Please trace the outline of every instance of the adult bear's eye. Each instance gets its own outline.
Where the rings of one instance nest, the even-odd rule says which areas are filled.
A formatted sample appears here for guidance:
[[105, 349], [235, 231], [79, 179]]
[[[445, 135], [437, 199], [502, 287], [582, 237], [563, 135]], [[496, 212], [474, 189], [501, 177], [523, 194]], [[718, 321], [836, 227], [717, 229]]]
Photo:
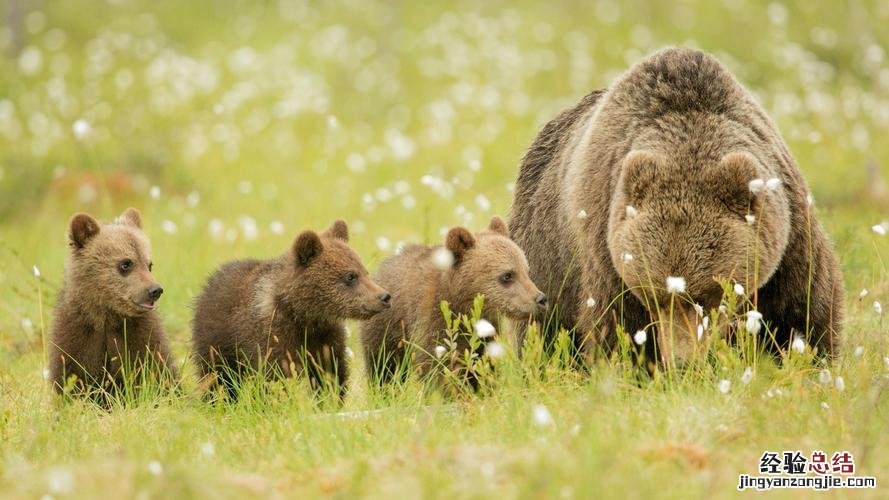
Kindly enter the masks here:
[[356, 273], [350, 272], [345, 275], [344, 275], [342, 279], [343, 283], [350, 287], [355, 285], [358, 281], [358, 277]]
[[125, 275], [129, 274], [132, 270], [134, 266], [134, 262], [130, 259], [124, 259], [118, 263], [118, 269], [121, 275]]
[[508, 285], [512, 283], [514, 280], [514, 273], [510, 271], [500, 274], [499, 279], [500, 283], [504, 285]]

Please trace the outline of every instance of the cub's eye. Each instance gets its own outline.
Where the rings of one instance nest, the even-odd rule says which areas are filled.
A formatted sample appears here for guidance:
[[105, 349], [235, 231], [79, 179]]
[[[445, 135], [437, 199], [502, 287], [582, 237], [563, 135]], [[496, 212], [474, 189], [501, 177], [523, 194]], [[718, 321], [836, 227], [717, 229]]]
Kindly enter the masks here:
[[129, 274], [132, 270], [134, 266], [134, 262], [130, 259], [124, 259], [118, 263], [118, 269], [121, 275], [125, 275]]
[[515, 277], [513, 272], [511, 270], [500, 275], [498, 279], [502, 285], [508, 285], [512, 283], [513, 282]]
[[358, 281], [358, 274], [350, 272], [343, 276], [342, 280], [345, 285], [350, 287], [355, 285]]
[[149, 262], [148, 264], [148, 268], [149, 272], [151, 272], [153, 268], [153, 262]]

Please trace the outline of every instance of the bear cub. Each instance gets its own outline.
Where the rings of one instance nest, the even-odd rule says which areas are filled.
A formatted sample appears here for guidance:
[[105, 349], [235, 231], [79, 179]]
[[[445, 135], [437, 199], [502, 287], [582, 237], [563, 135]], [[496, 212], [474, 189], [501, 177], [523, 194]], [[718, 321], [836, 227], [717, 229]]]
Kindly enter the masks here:
[[[524, 254], [510, 238], [505, 222], [495, 216], [486, 230], [474, 235], [462, 227], [454, 227], [448, 232], [444, 246], [413, 245], [383, 262], [376, 277], [378, 282], [392, 292], [394, 307], [362, 323], [360, 333], [368, 379], [373, 384], [387, 384], [400, 373], [402, 379], [406, 374], [400, 369], [408, 354], [408, 345], [415, 349], [410, 361], [423, 376], [434, 365], [437, 347], [441, 346], [445, 336], [446, 325], [440, 306], [442, 301], [448, 301], [450, 310], [456, 314], [469, 314], [477, 294], [484, 295], [483, 319], [493, 322], [501, 315], [514, 319], [527, 319], [546, 307], [546, 297], [529, 278], [529, 267]], [[461, 353], [469, 348], [468, 339], [458, 339], [457, 351]]]
[[70, 250], [65, 271], [64, 282], [55, 308], [49, 347], [49, 377], [55, 392], [86, 396], [105, 402], [124, 387], [126, 376], [135, 385], [149, 377], [159, 381], [170, 381], [178, 378], [167, 339], [156, 310], [163, 289], [152, 275], [152, 256], [149, 241], [142, 229], [140, 213], [130, 207], [112, 224], [101, 224], [88, 214], [78, 213], [70, 220], [68, 236]]
[[322, 234], [307, 230], [298, 235], [290, 249], [281, 256], [268, 260], [241, 260], [224, 264], [210, 277], [196, 301], [193, 325], [193, 345], [204, 386], [222, 383], [231, 399], [236, 399], [238, 383], [245, 374], [258, 373], [267, 378], [307, 376], [315, 391], [335, 383], [340, 395], [344, 395], [348, 376], [345, 319], [367, 319], [390, 307], [390, 294], [371, 280], [359, 257], [348, 245], [348, 228], [344, 221], [338, 220]]

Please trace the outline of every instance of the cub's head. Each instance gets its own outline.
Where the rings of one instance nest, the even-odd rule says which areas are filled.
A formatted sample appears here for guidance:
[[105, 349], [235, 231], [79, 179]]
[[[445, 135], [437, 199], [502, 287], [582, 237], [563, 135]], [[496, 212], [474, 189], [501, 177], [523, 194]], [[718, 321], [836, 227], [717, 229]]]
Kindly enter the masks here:
[[470, 304], [477, 294], [484, 294], [486, 310], [517, 319], [526, 318], [546, 308], [546, 297], [530, 279], [528, 263], [523, 252], [510, 238], [506, 224], [501, 218], [495, 216], [486, 230], [474, 235], [462, 227], [453, 227], [447, 234], [445, 248], [451, 252], [454, 260], [445, 271], [444, 279], [454, 297], [453, 302], [460, 304]]
[[[694, 339], [698, 318], [691, 305], [698, 304], [708, 311], [719, 306], [723, 291], [716, 279], [725, 279], [742, 284], [749, 293], [764, 285], [776, 270], [787, 244], [790, 226], [788, 201], [784, 185], [764, 168], [752, 154], [735, 152], [723, 156], [716, 161], [678, 160], [646, 151], [632, 151], [625, 157], [610, 211], [608, 245], [615, 268], [629, 288], [663, 325], [672, 297], [679, 297], [673, 304], [672, 323], [687, 332], [675, 344], [679, 347], [662, 346], [662, 352], [674, 350], [680, 355]], [[674, 286], [668, 290], [667, 277], [684, 278], [684, 286]]]
[[66, 295], [90, 308], [110, 309], [124, 316], [138, 316], [154, 310], [163, 290], [152, 274], [152, 260], [150, 243], [141, 228], [140, 213], [135, 209], [129, 208], [112, 224], [101, 224], [88, 214], [78, 213], [70, 220], [68, 236], [71, 251], [67, 272]]
[[389, 307], [391, 295], [374, 282], [358, 256], [348, 245], [348, 228], [344, 221], [337, 219], [329, 229], [319, 234], [310, 230], [304, 231], [295, 239], [290, 254], [298, 288], [293, 291], [294, 295], [293, 300], [298, 301], [301, 307], [316, 311], [326, 317], [334, 318], [367, 319]]

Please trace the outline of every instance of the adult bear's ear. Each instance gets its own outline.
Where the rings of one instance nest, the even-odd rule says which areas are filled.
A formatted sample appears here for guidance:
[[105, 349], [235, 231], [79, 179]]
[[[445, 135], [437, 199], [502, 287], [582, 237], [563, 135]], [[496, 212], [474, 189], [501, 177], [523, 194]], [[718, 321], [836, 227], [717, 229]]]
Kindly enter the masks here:
[[756, 208], [757, 193], [765, 190], [764, 181], [759, 180], [762, 186], [751, 184], [752, 181], [759, 179], [759, 161], [750, 154], [745, 152], [734, 152], [726, 155], [721, 159], [717, 168], [711, 172], [709, 184], [722, 201], [735, 212], [743, 216]]
[[622, 173], [619, 182], [624, 195], [629, 204], [640, 204], [652, 190], [658, 169], [661, 164], [660, 159], [654, 154], [646, 150], [634, 150], [627, 154], [623, 161]]
[[141, 216], [139, 211], [137, 209], [130, 207], [125, 210], [118, 218], [118, 221], [121, 223], [133, 226], [140, 229], [142, 228]]
[[346, 222], [342, 220], [336, 220], [332, 225], [332, 226], [325, 231], [324, 235], [336, 238], [348, 242], [349, 238], [348, 229]]
[[307, 267], [323, 250], [323, 246], [318, 234], [311, 230], [307, 230], [300, 234], [294, 242], [292, 249], [296, 265], [303, 268]]
[[457, 264], [462, 260], [465, 255], [465, 253], [475, 245], [475, 239], [469, 230], [463, 227], [454, 227], [448, 231], [445, 245], [447, 249], [451, 251], [454, 257], [454, 263]]
[[97, 220], [85, 213], [79, 213], [73, 216], [69, 224], [69, 242], [73, 249], [82, 249], [90, 239], [94, 237], [100, 232], [101, 226]]
[[509, 231], [507, 225], [503, 219], [498, 216], [494, 216], [491, 220], [488, 229], [493, 232], [497, 233], [508, 238], [510, 236]]

